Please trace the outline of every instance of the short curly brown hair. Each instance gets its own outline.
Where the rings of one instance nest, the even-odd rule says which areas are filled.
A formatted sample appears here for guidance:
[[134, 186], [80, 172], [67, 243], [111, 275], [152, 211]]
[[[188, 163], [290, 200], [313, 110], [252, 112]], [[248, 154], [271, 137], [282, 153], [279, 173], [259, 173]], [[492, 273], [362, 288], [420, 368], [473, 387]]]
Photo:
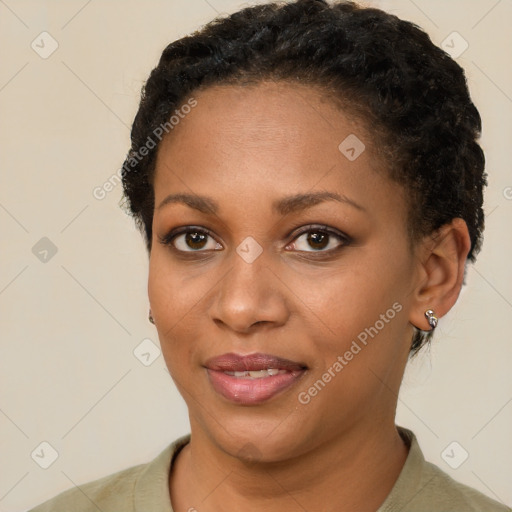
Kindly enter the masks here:
[[[154, 198], [152, 179], [160, 140], [154, 141], [154, 134], [196, 90], [218, 84], [240, 84], [270, 80], [294, 82], [316, 86], [327, 90], [366, 123], [392, 179], [405, 186], [409, 199], [409, 233], [412, 241], [432, 233], [454, 218], [462, 218], [467, 224], [471, 242], [468, 260], [473, 262], [481, 246], [484, 223], [483, 192], [486, 182], [484, 153], [477, 142], [481, 133], [481, 118], [470, 97], [463, 69], [445, 52], [433, 44], [428, 35], [416, 25], [375, 8], [364, 8], [353, 2], [344, 1], [331, 4], [324, 0], [297, 0], [289, 3], [269, 3], [247, 8], [228, 16], [215, 19], [200, 30], [168, 45], [143, 87], [140, 104], [131, 132], [131, 147], [122, 168], [122, 178], [127, 209], [134, 218], [145, 239], [147, 250], [151, 251]], [[430, 338], [432, 333], [415, 329], [410, 351], [413, 356]]]

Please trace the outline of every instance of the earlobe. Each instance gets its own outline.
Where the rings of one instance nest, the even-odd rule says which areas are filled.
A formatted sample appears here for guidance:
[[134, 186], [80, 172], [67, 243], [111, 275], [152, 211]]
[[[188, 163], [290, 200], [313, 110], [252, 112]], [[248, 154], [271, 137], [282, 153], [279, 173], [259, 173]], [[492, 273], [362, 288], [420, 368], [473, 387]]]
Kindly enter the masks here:
[[449, 223], [444, 225], [433, 234], [425, 238], [419, 251], [419, 260], [421, 279], [414, 291], [415, 295], [410, 314], [410, 322], [419, 329], [426, 331], [433, 329], [437, 323], [437, 319], [445, 315], [454, 305], [459, 295], [463, 282], [467, 255], [470, 249], [471, 243], [467, 226], [464, 220], [460, 218], [455, 218]]

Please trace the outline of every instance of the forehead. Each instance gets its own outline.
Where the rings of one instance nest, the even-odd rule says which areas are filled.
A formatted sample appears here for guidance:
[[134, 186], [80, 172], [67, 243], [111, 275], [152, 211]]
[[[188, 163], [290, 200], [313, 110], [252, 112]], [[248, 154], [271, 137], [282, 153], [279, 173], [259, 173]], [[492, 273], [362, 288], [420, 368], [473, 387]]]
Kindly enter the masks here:
[[[304, 146], [309, 146], [308, 139], [317, 142], [322, 139], [327, 143], [336, 141], [345, 132], [356, 132], [369, 143], [369, 137], [366, 133], [364, 122], [337, 107], [339, 103], [335, 98], [317, 87], [287, 82], [263, 82], [258, 84], [238, 85], [217, 85], [198, 91], [193, 95], [197, 103], [197, 107], [185, 117], [169, 139], [190, 135], [189, 130], [199, 130], [197, 136], [204, 135], [229, 137], [231, 142], [238, 142], [245, 147], [275, 142], [278, 146], [282, 141], [302, 142]], [[297, 152], [302, 148], [296, 147]]]
[[375, 143], [363, 121], [347, 114], [338, 107], [336, 102], [320, 89], [298, 84], [269, 82], [253, 85], [226, 85], [210, 87], [192, 94], [197, 104], [190, 112], [183, 117], [161, 144], [158, 153], [154, 183], [156, 205], [171, 190], [180, 192], [217, 190], [229, 197], [253, 197], [259, 194], [264, 198], [286, 193], [302, 193], [307, 190], [330, 188], [348, 196], [349, 192], [371, 200], [372, 192], [382, 192], [395, 186], [383, 171], [384, 163], [372, 153]]

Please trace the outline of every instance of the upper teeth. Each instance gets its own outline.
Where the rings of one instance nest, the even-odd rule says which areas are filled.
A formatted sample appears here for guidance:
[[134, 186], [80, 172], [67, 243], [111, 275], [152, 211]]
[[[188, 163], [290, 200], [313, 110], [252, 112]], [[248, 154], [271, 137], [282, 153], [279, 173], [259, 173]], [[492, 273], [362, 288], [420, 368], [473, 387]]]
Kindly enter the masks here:
[[263, 378], [280, 374], [286, 373], [286, 370], [281, 370], [273, 368], [268, 369], [255, 371], [233, 371], [235, 372], [227, 371], [223, 372], [228, 375], [237, 377], [242, 378]]

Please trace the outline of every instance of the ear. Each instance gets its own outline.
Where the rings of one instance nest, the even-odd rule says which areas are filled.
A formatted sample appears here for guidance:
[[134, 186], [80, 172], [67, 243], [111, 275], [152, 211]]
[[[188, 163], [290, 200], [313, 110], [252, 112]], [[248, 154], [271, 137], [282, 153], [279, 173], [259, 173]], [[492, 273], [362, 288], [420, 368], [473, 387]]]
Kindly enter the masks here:
[[471, 245], [468, 229], [464, 219], [456, 218], [449, 223], [444, 225], [432, 235], [427, 236], [421, 243], [418, 252], [418, 275], [417, 284], [413, 290], [414, 298], [411, 309], [409, 321], [419, 329], [427, 331], [432, 330], [424, 313], [431, 308], [438, 318], [444, 316], [454, 305], [460, 293], [464, 278], [464, 274], [467, 256]]

